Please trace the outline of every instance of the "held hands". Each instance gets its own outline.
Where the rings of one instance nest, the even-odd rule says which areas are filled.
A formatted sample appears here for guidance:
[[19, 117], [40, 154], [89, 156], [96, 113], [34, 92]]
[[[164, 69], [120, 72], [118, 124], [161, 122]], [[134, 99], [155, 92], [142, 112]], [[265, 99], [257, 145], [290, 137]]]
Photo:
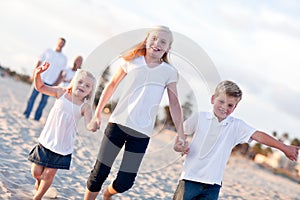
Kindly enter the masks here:
[[189, 145], [187, 141], [181, 138], [180, 139], [177, 135], [176, 139], [173, 149], [177, 152], [181, 152], [181, 154], [182, 156], [189, 153]]
[[90, 131], [94, 132], [98, 130], [99, 128], [100, 130], [101, 120], [101, 119], [96, 118], [98, 117], [93, 117], [91, 121], [87, 124], [87, 129]]
[[287, 145], [286, 145], [285, 149], [283, 151], [286, 156], [292, 161], [297, 161], [298, 155], [300, 148], [299, 146]]
[[87, 130], [94, 132], [97, 131], [97, 127], [96, 124], [90, 122], [90, 123], [87, 124]]

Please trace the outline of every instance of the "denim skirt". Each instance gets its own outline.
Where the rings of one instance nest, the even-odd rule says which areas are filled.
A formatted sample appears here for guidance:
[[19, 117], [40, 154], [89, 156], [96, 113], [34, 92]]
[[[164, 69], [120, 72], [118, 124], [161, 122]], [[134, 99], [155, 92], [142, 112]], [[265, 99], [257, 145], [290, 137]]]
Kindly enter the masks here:
[[69, 170], [70, 168], [71, 158], [72, 154], [65, 155], [65, 156], [55, 153], [51, 151], [40, 144], [37, 144], [31, 151], [29, 154], [28, 160], [39, 165], [50, 168], [62, 169], [66, 169]]

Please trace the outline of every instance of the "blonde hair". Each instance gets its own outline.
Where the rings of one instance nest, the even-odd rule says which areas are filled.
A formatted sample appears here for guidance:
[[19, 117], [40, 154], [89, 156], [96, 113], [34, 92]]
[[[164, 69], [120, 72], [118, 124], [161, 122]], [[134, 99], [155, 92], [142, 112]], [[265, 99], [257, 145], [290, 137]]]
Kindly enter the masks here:
[[[164, 31], [170, 34], [171, 38], [170, 47], [173, 41], [173, 35], [171, 31], [168, 27], [164, 26], [157, 26], [148, 31], [145, 40], [135, 45], [131, 48], [129, 50], [125, 51], [125, 53], [121, 55], [126, 61], [128, 61], [140, 56], [145, 56], [146, 52], [146, 42], [151, 32], [156, 31]], [[168, 57], [168, 53], [166, 51], [162, 58], [161, 58], [164, 62], [169, 63]]]
[[96, 80], [92, 73], [89, 72], [89, 71], [82, 69], [77, 69], [77, 70], [72, 80], [67, 89], [68, 89], [68, 92], [71, 92], [74, 85], [77, 80], [82, 77], [88, 77], [92, 79], [93, 81], [92, 88], [91, 92], [84, 98], [90, 102], [94, 95], [96, 84]]
[[215, 91], [214, 95], [217, 96], [221, 94], [225, 94], [232, 97], [236, 97], [238, 100], [239, 102], [242, 98], [242, 92], [241, 90], [236, 83], [233, 82], [228, 80], [227, 80], [220, 82], [217, 86], [215, 90]]

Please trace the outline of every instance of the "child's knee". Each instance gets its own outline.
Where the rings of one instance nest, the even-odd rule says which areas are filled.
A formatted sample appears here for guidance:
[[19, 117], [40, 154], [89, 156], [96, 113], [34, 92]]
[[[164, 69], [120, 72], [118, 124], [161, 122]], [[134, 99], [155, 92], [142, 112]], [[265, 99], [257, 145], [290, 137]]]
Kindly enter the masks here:
[[107, 175], [106, 174], [98, 173], [94, 172], [96, 171], [92, 171], [88, 179], [86, 185], [87, 183], [87, 187], [89, 191], [94, 192], [98, 192], [100, 191], [103, 184], [107, 177]]
[[114, 182], [112, 186], [113, 186], [114, 190], [115, 190], [119, 193], [122, 193], [128, 190], [133, 186], [134, 182], [129, 181], [131, 182], [126, 181], [128, 182], [116, 183]]
[[41, 177], [41, 173], [40, 173], [36, 171], [32, 170], [31, 172], [32, 176], [36, 179], [40, 179]]
[[54, 177], [57, 171], [57, 169], [47, 168], [43, 171], [42, 178], [45, 180], [52, 180]]
[[116, 179], [113, 183], [113, 187], [118, 193], [122, 193], [130, 189], [134, 184], [135, 179], [137, 174], [135, 173], [131, 173], [119, 171], [118, 175]]
[[34, 178], [39, 179], [40, 179], [43, 172], [44, 167], [33, 163], [31, 169], [31, 173]]

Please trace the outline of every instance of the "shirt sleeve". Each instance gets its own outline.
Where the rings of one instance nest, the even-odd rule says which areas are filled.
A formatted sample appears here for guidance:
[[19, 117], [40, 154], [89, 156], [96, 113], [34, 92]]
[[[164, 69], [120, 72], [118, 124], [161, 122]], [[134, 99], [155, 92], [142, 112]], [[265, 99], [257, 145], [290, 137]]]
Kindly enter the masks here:
[[167, 85], [171, 83], [176, 82], [177, 84], [179, 77], [178, 71], [174, 68], [170, 74], [170, 76], [167, 82]]
[[195, 114], [194, 114], [186, 120], [184, 121], [183, 125], [184, 133], [187, 135], [191, 135], [195, 133], [198, 123], [198, 117], [199, 119], [198, 115], [200, 114], [197, 113]]
[[236, 144], [246, 143], [250, 143], [252, 141], [251, 138], [251, 137], [256, 130], [256, 129], [251, 126], [243, 121], [244, 120], [239, 120], [238, 125], [237, 133], [239, 134], [237, 138]]
[[128, 60], [127, 62], [124, 58], [120, 58], [118, 62], [119, 62], [118, 65], [121, 66], [125, 73], [128, 73]]

